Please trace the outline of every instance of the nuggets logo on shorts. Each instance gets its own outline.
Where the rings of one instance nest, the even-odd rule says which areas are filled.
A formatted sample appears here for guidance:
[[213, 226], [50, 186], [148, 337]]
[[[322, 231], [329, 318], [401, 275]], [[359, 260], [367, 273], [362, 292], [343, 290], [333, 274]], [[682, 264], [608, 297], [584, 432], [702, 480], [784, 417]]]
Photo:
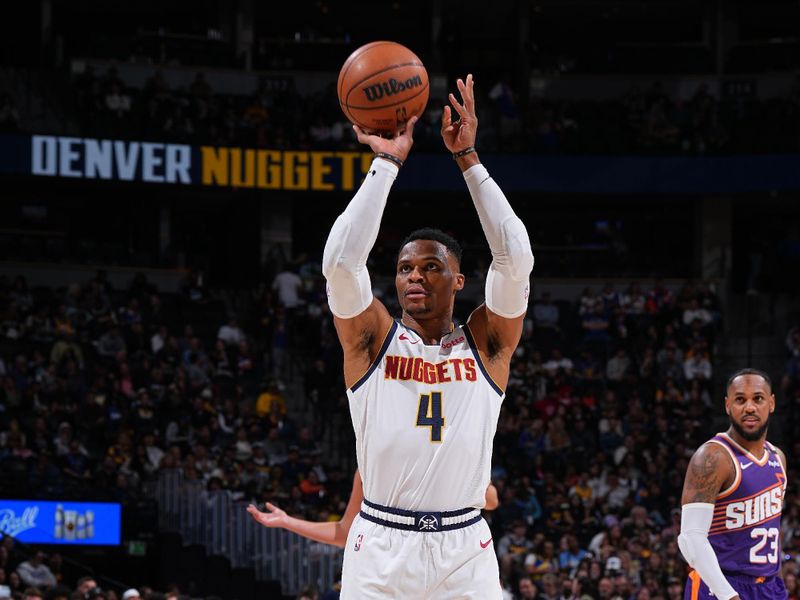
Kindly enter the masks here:
[[439, 523], [437, 518], [432, 515], [425, 515], [419, 519], [420, 531], [437, 531], [439, 527]]

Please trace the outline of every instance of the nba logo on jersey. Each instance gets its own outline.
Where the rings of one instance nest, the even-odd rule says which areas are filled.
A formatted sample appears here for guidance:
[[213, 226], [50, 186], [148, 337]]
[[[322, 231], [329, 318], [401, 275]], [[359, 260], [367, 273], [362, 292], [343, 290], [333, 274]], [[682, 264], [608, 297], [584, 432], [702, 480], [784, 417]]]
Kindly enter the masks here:
[[361, 543], [363, 540], [363, 534], [359, 534], [356, 539], [354, 546], [354, 551], [358, 552], [359, 551], [361, 547]]

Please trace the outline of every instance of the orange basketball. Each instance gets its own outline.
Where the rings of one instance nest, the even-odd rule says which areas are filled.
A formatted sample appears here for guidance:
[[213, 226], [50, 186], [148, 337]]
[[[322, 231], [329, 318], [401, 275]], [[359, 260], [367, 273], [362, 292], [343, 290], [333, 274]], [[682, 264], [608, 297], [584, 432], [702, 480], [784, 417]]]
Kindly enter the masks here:
[[363, 45], [350, 55], [340, 70], [337, 88], [338, 98], [345, 115], [352, 122], [368, 132], [385, 134], [397, 131], [413, 116], [420, 116], [425, 109], [429, 96], [429, 78], [423, 63], [412, 51], [400, 44], [389, 41], [377, 41]]

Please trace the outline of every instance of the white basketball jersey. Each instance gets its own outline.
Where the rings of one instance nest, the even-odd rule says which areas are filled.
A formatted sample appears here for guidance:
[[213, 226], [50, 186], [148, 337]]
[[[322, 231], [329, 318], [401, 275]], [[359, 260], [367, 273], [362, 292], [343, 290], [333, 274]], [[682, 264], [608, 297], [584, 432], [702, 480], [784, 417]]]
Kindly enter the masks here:
[[480, 359], [468, 326], [460, 326], [435, 345], [426, 345], [416, 332], [395, 321], [387, 335], [378, 355], [366, 374], [347, 391], [356, 439], [357, 460], [363, 483], [364, 497], [374, 503], [401, 509], [443, 511], [485, 506], [485, 490], [490, 482], [492, 445], [504, 392], [490, 379]]

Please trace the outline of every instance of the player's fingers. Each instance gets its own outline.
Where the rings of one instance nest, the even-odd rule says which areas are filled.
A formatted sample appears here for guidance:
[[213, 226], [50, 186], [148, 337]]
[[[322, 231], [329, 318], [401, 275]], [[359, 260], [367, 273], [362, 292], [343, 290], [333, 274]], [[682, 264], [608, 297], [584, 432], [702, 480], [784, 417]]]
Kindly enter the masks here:
[[405, 125], [404, 135], [409, 137], [413, 137], [413, 132], [415, 124], [418, 120], [418, 116], [412, 116], [409, 120]]
[[[459, 78], [456, 82], [457, 88], [462, 99], [462, 101], [466, 101], [466, 96], [468, 92], [468, 87], [464, 80]], [[469, 75], [466, 80], [469, 81]]]
[[276, 506], [269, 502], [267, 502], [266, 504], [265, 502], [265, 507], [271, 512], [273, 512], [278, 509], [277, 508]]
[[471, 73], [467, 75], [466, 87], [464, 92], [462, 92], [462, 97], [464, 100], [464, 104], [467, 110], [471, 113], [475, 113], [474, 90], [474, 79]]
[[455, 98], [454, 94], [450, 93], [449, 95], [449, 99], [453, 107], [459, 115], [461, 117], [465, 116], [466, 110]]
[[442, 131], [449, 127], [451, 123], [451, 108], [446, 104], [443, 108], [442, 117]]
[[357, 139], [360, 143], [369, 144], [369, 135], [357, 125], [353, 125], [353, 128], [357, 135]]

